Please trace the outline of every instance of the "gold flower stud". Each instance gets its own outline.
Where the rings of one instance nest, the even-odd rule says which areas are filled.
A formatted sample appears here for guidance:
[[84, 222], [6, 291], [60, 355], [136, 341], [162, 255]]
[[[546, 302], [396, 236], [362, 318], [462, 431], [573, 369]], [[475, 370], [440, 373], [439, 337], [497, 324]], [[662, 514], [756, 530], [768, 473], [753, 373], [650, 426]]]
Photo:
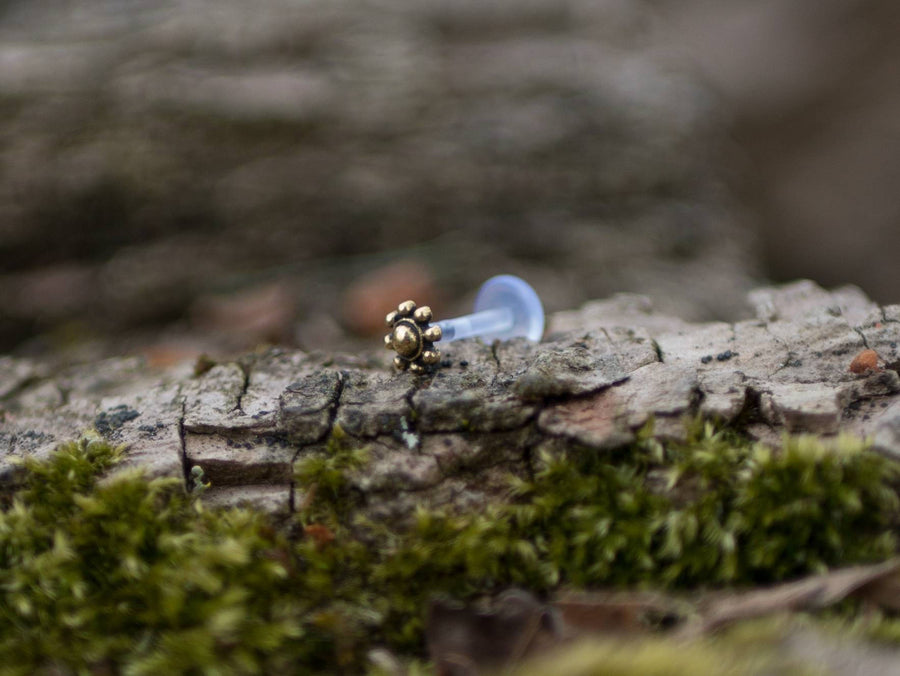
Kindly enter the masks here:
[[432, 312], [428, 306], [417, 307], [413, 301], [405, 301], [386, 317], [387, 326], [392, 331], [384, 337], [385, 346], [395, 351], [394, 365], [399, 369], [421, 374], [426, 372], [440, 361], [440, 353], [433, 344], [441, 340], [445, 342], [478, 336], [487, 342], [522, 337], [535, 342], [540, 341], [544, 326], [544, 314], [541, 302], [533, 288], [520, 278], [509, 275], [500, 275], [487, 280], [478, 292], [472, 314], [440, 321], [431, 326]]
[[416, 307], [414, 301], [408, 300], [398, 305], [397, 310], [386, 315], [386, 323], [391, 332], [384, 337], [385, 346], [395, 351], [394, 365], [400, 370], [408, 370], [417, 374], [425, 373], [429, 367], [439, 363], [441, 353], [432, 345], [443, 337], [441, 327], [429, 325], [433, 315], [429, 306]]

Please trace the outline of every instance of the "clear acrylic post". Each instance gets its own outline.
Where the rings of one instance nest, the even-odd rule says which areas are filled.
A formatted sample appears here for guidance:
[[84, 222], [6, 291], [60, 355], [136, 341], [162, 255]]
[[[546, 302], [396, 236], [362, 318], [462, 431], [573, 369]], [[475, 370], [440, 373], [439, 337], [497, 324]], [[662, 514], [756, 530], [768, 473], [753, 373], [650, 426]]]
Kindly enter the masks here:
[[472, 314], [437, 322], [443, 333], [442, 341], [451, 341], [471, 337], [478, 337], [487, 343], [521, 337], [535, 342], [540, 341], [544, 328], [544, 314], [541, 302], [533, 288], [520, 278], [510, 275], [500, 275], [487, 280], [480, 289], [476, 297]]
[[434, 324], [442, 329], [442, 341], [447, 342], [471, 337], [508, 332], [514, 326], [514, 314], [510, 308], [497, 308], [499, 309], [486, 310], [456, 318], [439, 321]]

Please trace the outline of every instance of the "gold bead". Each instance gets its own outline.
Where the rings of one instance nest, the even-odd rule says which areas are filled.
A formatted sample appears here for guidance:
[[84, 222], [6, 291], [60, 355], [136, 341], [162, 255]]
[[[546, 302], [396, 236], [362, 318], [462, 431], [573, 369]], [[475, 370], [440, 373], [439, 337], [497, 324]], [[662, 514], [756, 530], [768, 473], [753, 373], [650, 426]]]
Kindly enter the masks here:
[[384, 337], [384, 346], [397, 352], [394, 363], [398, 370], [408, 370], [417, 374], [429, 373], [429, 367], [438, 363], [440, 359], [440, 352], [432, 347], [432, 343], [443, 338], [440, 327], [428, 326], [434, 314], [429, 306], [418, 307], [411, 299], [397, 305], [397, 310], [386, 315], [385, 320], [391, 332]]
[[406, 321], [402, 321], [395, 326], [391, 336], [391, 343], [393, 347], [401, 357], [410, 360], [417, 358], [423, 349], [421, 331], [413, 323]]

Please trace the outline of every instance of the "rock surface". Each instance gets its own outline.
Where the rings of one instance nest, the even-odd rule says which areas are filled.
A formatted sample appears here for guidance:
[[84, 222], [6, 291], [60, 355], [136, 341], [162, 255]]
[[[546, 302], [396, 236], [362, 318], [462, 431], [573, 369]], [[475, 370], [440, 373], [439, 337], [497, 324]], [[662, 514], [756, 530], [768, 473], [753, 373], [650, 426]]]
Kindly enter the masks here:
[[[596, 453], [624, 444], [652, 417], [659, 437], [680, 434], [682, 416], [699, 414], [739, 424], [761, 439], [774, 440], [782, 431], [871, 436], [878, 451], [900, 457], [900, 306], [877, 307], [853, 287], [828, 292], [809, 281], [800, 281], [782, 287], [761, 289], [750, 294], [758, 316], [738, 322], [694, 324], [655, 312], [647, 298], [625, 295], [589, 303], [578, 310], [551, 315], [545, 343], [533, 344], [519, 340], [487, 346], [474, 339], [443, 345], [443, 366], [430, 376], [392, 372], [387, 351], [342, 356], [269, 349], [213, 366], [197, 376], [187, 365], [166, 371], [154, 370], [136, 359], [114, 359], [55, 371], [45, 364], [9, 358], [0, 359], [0, 403], [2, 411], [0, 471], [7, 487], [16, 481], [15, 458], [49, 453], [55, 445], [92, 426], [113, 442], [127, 445], [128, 464], [144, 467], [152, 474], [186, 478], [191, 467], [199, 464], [212, 484], [208, 496], [216, 505], [246, 501], [274, 512], [288, 513], [305, 492], [292, 481], [292, 463], [308, 454], [322, 452], [333, 427], [338, 424], [355, 444], [369, 446], [372, 462], [354, 478], [371, 514], [391, 519], [407, 515], [415, 504], [477, 504], [503, 485], [506, 473], [527, 473], [530, 454], [541, 448], [577, 447]], [[874, 348], [885, 368], [855, 375], [848, 368], [856, 353]]]

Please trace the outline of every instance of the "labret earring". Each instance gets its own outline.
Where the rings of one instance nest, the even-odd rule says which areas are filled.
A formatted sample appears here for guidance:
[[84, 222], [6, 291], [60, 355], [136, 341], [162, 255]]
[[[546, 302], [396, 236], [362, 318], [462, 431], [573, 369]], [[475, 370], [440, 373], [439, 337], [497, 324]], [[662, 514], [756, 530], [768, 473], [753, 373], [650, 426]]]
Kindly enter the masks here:
[[387, 315], [386, 322], [391, 332], [384, 337], [385, 346], [398, 352], [393, 364], [400, 370], [408, 370], [417, 374], [423, 373], [440, 361], [440, 351], [433, 346], [438, 341], [448, 342], [470, 337], [480, 337], [487, 342], [522, 337], [538, 342], [544, 331], [544, 311], [540, 300], [533, 288], [520, 278], [510, 275], [500, 275], [487, 280], [478, 291], [472, 314], [436, 322], [431, 326], [432, 312], [429, 306], [418, 307], [410, 300], [401, 303], [396, 310]]

